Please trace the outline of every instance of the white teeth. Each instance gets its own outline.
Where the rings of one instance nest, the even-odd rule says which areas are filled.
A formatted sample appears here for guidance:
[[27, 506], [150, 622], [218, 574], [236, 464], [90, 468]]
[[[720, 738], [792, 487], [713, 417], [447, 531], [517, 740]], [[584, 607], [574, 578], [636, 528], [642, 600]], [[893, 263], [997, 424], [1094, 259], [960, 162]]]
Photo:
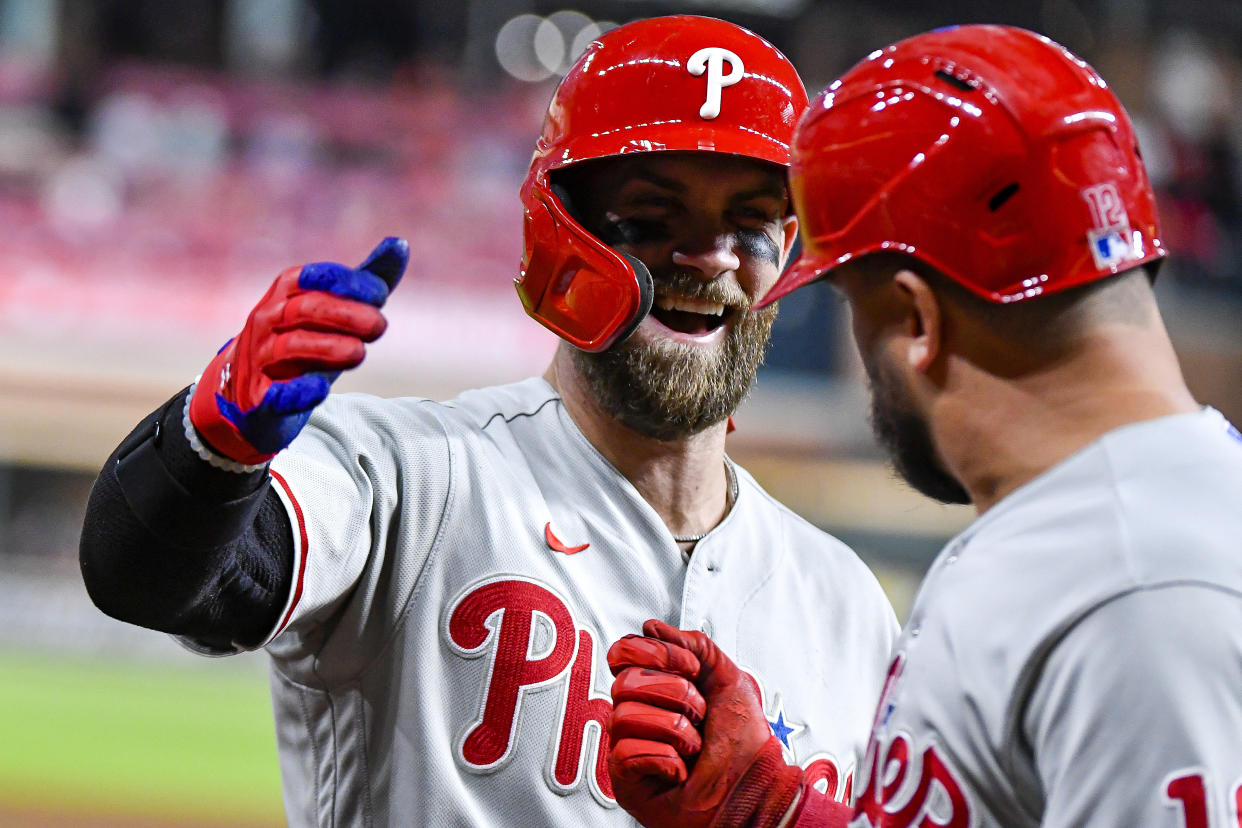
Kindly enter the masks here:
[[687, 312], [705, 315], [722, 316], [725, 309], [724, 304], [709, 301], [663, 296], [656, 296], [655, 301], [656, 306], [664, 310], [671, 310]]

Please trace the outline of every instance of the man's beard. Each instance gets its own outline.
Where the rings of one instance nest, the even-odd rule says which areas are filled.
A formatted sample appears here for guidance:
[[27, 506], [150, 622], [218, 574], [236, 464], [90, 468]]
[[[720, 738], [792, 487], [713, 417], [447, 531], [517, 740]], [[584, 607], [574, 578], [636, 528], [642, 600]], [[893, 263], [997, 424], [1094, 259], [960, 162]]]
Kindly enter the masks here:
[[942, 503], [967, 504], [971, 502], [969, 493], [944, 467], [936, 452], [926, 420], [920, 416], [902, 388], [900, 377], [880, 359], [874, 367], [864, 360], [871, 387], [871, 425], [878, 442], [887, 452], [898, 474], [915, 490]]
[[[571, 349], [575, 363], [602, 409], [634, 431], [657, 440], [672, 441], [696, 434], [730, 416], [746, 396], [765, 357], [777, 311], [776, 305], [758, 311], [736, 310], [741, 316], [726, 334], [723, 346], [709, 350], [667, 340], [639, 343], [629, 340], [598, 354]], [[693, 291], [702, 297], [722, 301], [707, 290]], [[676, 279], [685, 295], [688, 280]]]

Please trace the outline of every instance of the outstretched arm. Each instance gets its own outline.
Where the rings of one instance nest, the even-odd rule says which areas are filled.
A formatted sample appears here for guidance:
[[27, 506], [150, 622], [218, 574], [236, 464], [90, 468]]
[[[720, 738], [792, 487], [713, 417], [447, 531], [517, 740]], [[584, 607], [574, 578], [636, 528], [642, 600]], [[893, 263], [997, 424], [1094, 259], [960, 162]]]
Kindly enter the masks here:
[[[651, 620], [644, 624], [645, 637], [627, 635], [609, 649], [608, 660], [616, 678], [613, 687], [614, 708], [609, 727], [611, 741], [609, 768], [618, 802], [648, 828], [813, 828], [844, 828], [852, 812], [807, 784], [800, 768], [788, 765], [765, 717], [754, 681], [734, 664], [708, 636]], [[690, 727], [701, 731], [698, 739], [687, 734]]]
[[80, 563], [86, 588], [95, 604], [108, 615], [139, 625], [200, 640], [217, 650], [259, 646], [276, 621], [292, 579], [293, 543], [289, 521], [264, 469], [240, 475], [210, 467], [194, 453], [185, 438], [182, 417], [188, 394], [184, 390], [140, 423], [107, 460], [92, 488], [80, 541]]
[[221, 650], [258, 646], [274, 626], [292, 585], [292, 539], [289, 521], [269, 478], [266, 463], [294, 439], [341, 371], [361, 363], [367, 343], [381, 335], [386, 324], [379, 310], [404, 271], [409, 249], [402, 239], [385, 239], [359, 268], [324, 262], [284, 271], [251, 313], [242, 331], [215, 356], [189, 395], [183, 391], [139, 424], [107, 461], [92, 489], [81, 538], [80, 561], [87, 590], [101, 610], [124, 621], [190, 637]]

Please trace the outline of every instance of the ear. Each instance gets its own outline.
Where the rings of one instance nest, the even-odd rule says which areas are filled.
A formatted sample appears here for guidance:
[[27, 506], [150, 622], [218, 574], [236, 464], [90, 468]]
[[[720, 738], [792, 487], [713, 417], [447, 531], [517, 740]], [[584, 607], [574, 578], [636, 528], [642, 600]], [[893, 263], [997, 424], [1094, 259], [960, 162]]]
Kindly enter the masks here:
[[798, 220], [792, 213], [784, 218], [782, 225], [784, 232], [784, 236], [782, 246], [782, 254], [780, 263], [782, 270], [788, 262], [789, 256], [798, 234]]
[[908, 269], [901, 269], [893, 277], [894, 283], [906, 298], [908, 304], [911, 344], [905, 356], [911, 368], [921, 373], [926, 373], [935, 361], [940, 351], [945, 318], [938, 300], [930, 285], [919, 275]]

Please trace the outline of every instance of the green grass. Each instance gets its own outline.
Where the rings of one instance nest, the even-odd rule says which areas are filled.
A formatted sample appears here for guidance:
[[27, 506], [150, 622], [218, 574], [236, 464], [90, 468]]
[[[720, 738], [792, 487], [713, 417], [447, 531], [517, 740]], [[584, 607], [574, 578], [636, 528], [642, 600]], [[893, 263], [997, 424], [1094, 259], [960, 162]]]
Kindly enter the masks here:
[[127, 814], [153, 819], [247, 825], [281, 824], [282, 812], [271, 708], [265, 676], [224, 667], [216, 672], [209, 664], [186, 668], [125, 665], [0, 654], [0, 803], [84, 814]]

